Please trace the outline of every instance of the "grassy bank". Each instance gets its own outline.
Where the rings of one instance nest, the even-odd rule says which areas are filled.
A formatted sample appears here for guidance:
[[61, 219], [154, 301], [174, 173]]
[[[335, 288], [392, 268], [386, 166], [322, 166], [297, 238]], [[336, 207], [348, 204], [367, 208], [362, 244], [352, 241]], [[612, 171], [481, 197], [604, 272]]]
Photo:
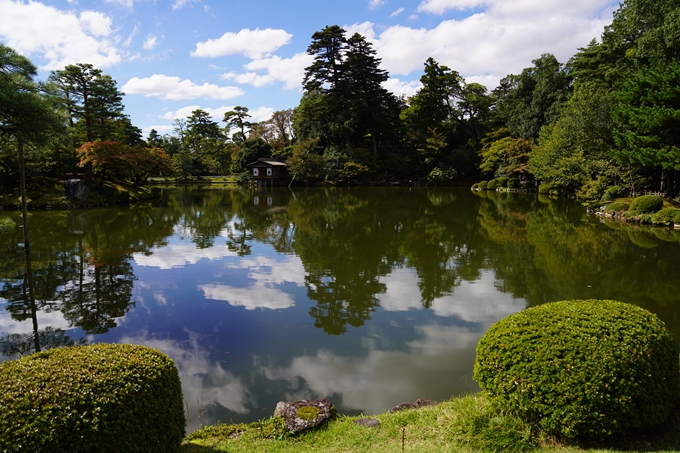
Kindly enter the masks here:
[[186, 437], [181, 452], [186, 453], [234, 452], [360, 452], [393, 453], [402, 451], [402, 433], [404, 452], [551, 452], [570, 453], [575, 452], [636, 451], [645, 452], [680, 451], [680, 411], [676, 411], [667, 422], [653, 432], [629, 434], [598, 445], [568, 445], [542, 434], [517, 418], [499, 413], [490, 404], [483, 395], [477, 394], [451, 400], [434, 407], [427, 407], [416, 410], [372, 416], [380, 421], [380, 426], [373, 428], [358, 426], [353, 421], [360, 417], [339, 417], [322, 428], [293, 436], [287, 435], [280, 419], [272, 418], [248, 425], [225, 425], [207, 426]]

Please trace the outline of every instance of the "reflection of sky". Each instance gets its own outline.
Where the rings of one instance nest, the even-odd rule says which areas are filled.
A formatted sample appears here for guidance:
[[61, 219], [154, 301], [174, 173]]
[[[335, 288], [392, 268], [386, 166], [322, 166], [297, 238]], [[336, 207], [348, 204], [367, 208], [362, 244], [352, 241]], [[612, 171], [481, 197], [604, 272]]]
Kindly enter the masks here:
[[[198, 408], [204, 408], [202, 423], [250, 421], [270, 416], [278, 400], [327, 397], [344, 413], [380, 413], [397, 404], [423, 397], [442, 400], [458, 394], [476, 391], [477, 387], [471, 377], [477, 341], [493, 322], [524, 307], [525, 303], [497, 290], [492, 272], [483, 272], [476, 282], [463, 281], [449, 294], [433, 300], [431, 310], [423, 308], [418, 276], [414, 269], [406, 267], [395, 268], [378, 279], [386, 291], [375, 296], [380, 305], [362, 327], [347, 326], [347, 333], [340, 336], [329, 335], [315, 326], [309, 311], [318, 304], [309, 298], [305, 284], [306, 270], [299, 256], [277, 253], [272, 246], [249, 240], [251, 254], [242, 258], [226, 246], [226, 229], [209, 248], [198, 249], [188, 238], [191, 232], [177, 228], [165, 245], [152, 249], [149, 254], [134, 253], [131, 260], [136, 278], [132, 292], [134, 305], [123, 318], [116, 319], [117, 327], [104, 334], [92, 336], [90, 341], [135, 343], [157, 348], [170, 356], [179, 368], [185, 402], [191, 411], [192, 429], [196, 429]], [[0, 333], [32, 333], [31, 320], [19, 323], [12, 320], [7, 312], [0, 310]], [[71, 328], [59, 311], [38, 314], [40, 327]], [[72, 328], [66, 333], [74, 338], [83, 333]]]

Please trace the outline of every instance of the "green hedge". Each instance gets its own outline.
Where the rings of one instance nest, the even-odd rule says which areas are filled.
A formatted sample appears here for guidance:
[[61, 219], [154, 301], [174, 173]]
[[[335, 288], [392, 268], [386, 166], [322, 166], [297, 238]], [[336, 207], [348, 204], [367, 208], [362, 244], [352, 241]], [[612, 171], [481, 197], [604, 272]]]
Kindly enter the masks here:
[[176, 452], [183, 438], [185, 423], [181, 387], [178, 372], [172, 360], [158, 350], [136, 345], [99, 345], [54, 349], [0, 364], [0, 452], [58, 453], [101, 452]]
[[653, 217], [653, 223], [664, 224], [666, 225], [673, 224], [677, 225], [680, 224], [680, 209], [674, 208], [665, 208], [657, 212]]
[[478, 188], [482, 190], [483, 190], [487, 189], [487, 185], [489, 183], [486, 181], [482, 181], [478, 183]]
[[655, 213], [663, 208], [663, 198], [655, 195], [645, 195], [636, 198], [632, 201], [629, 210], [630, 214], [650, 214]]
[[487, 182], [487, 190], [496, 190], [499, 186], [498, 180], [494, 179], [491, 180]]
[[474, 183], [471, 187], [472, 190], [475, 190], [479, 188], [479, 183]]
[[677, 346], [663, 323], [651, 312], [632, 305], [614, 301], [583, 300], [555, 302], [527, 309], [503, 319], [492, 326], [478, 343], [474, 377], [494, 402], [504, 409], [511, 410], [526, 420], [537, 423], [545, 432], [565, 438], [600, 438], [632, 429], [653, 427], [666, 420], [678, 400], [680, 389], [680, 376]]
[[605, 212], [617, 212], [626, 211], [629, 209], [630, 205], [629, 203], [621, 201], [617, 201], [619, 202], [615, 202], [608, 204], [605, 208]]
[[626, 190], [622, 187], [618, 186], [613, 186], [608, 188], [607, 188], [602, 198], [603, 201], [613, 201], [617, 198], [622, 197], [625, 191]]
[[514, 178], [509, 178], [507, 182], [507, 188], [511, 189], [513, 188], [517, 188], [520, 186], [520, 182], [518, 178], [516, 178], [512, 177]]

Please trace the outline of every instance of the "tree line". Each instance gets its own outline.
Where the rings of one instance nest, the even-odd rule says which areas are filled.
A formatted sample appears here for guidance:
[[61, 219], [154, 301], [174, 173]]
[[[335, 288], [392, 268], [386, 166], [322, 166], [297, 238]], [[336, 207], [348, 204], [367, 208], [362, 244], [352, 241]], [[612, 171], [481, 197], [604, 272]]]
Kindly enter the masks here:
[[[76, 64], [52, 73], [45, 83], [34, 82], [35, 69], [29, 61], [4, 45], [0, 47], [0, 75], [3, 79], [0, 118], [0, 170], [7, 189], [16, 184], [17, 148], [22, 142], [30, 144], [26, 162], [32, 176], [83, 172], [95, 178], [124, 178], [140, 185], [151, 175], [176, 175], [182, 177], [217, 174], [245, 174], [247, 164], [261, 157], [285, 158], [297, 181], [308, 184], [320, 183], [341, 184], [401, 181], [444, 183], [514, 176], [530, 187], [538, 182], [549, 183], [559, 192], [586, 200], [599, 199], [606, 191], [624, 193], [648, 190], [677, 194], [680, 161], [680, 1], [625, 0], [598, 40], [593, 40], [563, 64], [551, 54], [542, 54], [519, 74], [508, 74], [492, 92], [479, 83], [468, 83], [458, 72], [430, 58], [425, 61], [420, 89], [411, 97], [399, 97], [383, 88], [389, 77], [370, 42], [358, 33], [350, 35], [337, 24], [314, 33], [307, 51], [314, 59], [303, 75], [301, 100], [297, 108], [275, 112], [268, 121], [253, 122], [247, 107], [237, 106], [217, 122], [205, 110], [194, 110], [188, 118], [175, 120], [173, 133], [161, 135], [153, 129], [146, 139], [123, 112], [122, 97], [114, 79], [88, 64]], [[19, 95], [36, 100], [29, 111], [14, 111], [12, 106]]]

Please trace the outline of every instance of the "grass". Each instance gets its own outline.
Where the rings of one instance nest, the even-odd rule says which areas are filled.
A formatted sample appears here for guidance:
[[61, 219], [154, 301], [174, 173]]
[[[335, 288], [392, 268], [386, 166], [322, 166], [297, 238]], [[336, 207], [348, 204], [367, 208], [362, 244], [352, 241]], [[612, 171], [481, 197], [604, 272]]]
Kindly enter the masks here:
[[[495, 409], [481, 393], [459, 398], [431, 407], [374, 416], [381, 424], [376, 428], [361, 427], [352, 422], [359, 417], [341, 416], [320, 428], [293, 436], [286, 433], [282, 420], [275, 417], [250, 424], [206, 426], [186, 437], [181, 449], [181, 453], [246, 452], [370, 452], [380, 453], [415, 452], [507, 452], [511, 453], [536, 452], [574, 453], [579, 452], [663, 452], [680, 451], [680, 411], [674, 413], [666, 423], [653, 432], [629, 434], [600, 445], [568, 445], [547, 436], [528, 424], [509, 414], [504, 414]], [[402, 427], [404, 438], [402, 451]]]

